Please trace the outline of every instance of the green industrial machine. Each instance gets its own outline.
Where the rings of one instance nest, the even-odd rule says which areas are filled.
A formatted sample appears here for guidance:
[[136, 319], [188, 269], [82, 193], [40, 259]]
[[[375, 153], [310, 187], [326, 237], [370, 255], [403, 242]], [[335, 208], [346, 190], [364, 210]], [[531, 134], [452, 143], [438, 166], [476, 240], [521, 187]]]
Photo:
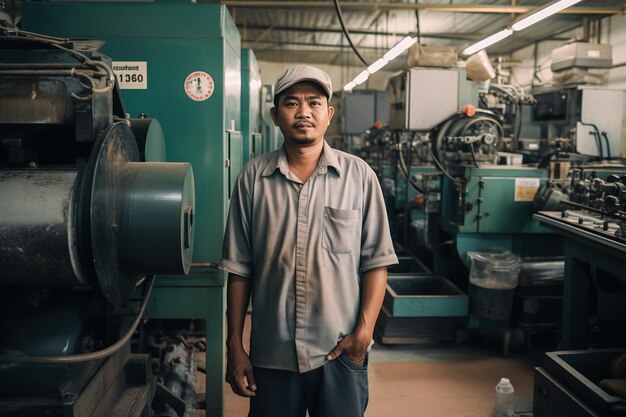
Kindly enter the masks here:
[[190, 271], [193, 255], [195, 205], [193, 172], [189, 163], [151, 162], [163, 155], [159, 123], [149, 118], [133, 119], [124, 117], [110, 58], [98, 52], [93, 43], [78, 43], [7, 29], [5, 20], [0, 31], [0, 207], [0, 397], [0, 416], [40, 416], [93, 417], [117, 415], [152, 415], [153, 398], [158, 403], [167, 387], [153, 372], [156, 359], [145, 352], [131, 352], [132, 336], [143, 333], [143, 318], [157, 274], [185, 275]]
[[537, 190], [548, 181], [549, 173], [547, 169], [517, 165], [483, 165], [479, 167], [462, 166], [454, 170], [458, 178], [463, 178], [463, 184], [455, 183], [448, 178], [444, 177], [442, 205], [442, 230], [455, 235], [457, 250], [461, 258], [465, 260], [467, 251], [497, 246], [507, 247], [518, 253], [531, 256], [531, 252], [538, 252], [537, 256], [546, 250], [532, 245], [524, 246], [520, 239], [526, 240], [537, 234], [549, 233], [548, 229], [539, 225], [532, 217], [532, 205]]
[[164, 276], [158, 276], [145, 317], [163, 319], [205, 319], [206, 329], [206, 407], [209, 416], [222, 416], [223, 410], [224, 340], [224, 273], [211, 267], [221, 258], [221, 245], [231, 190], [242, 165], [244, 156], [240, 123], [241, 59], [240, 35], [225, 6], [217, 4], [167, 3], [96, 3], [24, 2], [22, 25], [25, 30], [67, 38], [86, 38], [104, 41], [101, 51], [113, 59], [113, 68], [119, 81], [126, 112], [135, 117], [139, 111], [159, 119], [164, 133], [168, 160], [191, 162], [195, 175], [196, 212], [193, 218], [196, 238], [191, 272], [185, 280]]
[[241, 129], [243, 140], [243, 162], [245, 163], [250, 159], [263, 153], [263, 137], [261, 131], [261, 90], [262, 84], [258, 62], [252, 49], [242, 47], [241, 54]]
[[274, 107], [273, 101], [274, 93], [274, 86], [270, 84], [266, 84], [262, 86], [261, 95], [262, 100], [261, 103], [261, 116], [263, 139], [262, 153], [264, 153], [272, 151], [282, 146], [283, 138], [279, 128], [274, 124], [270, 114], [270, 109]]

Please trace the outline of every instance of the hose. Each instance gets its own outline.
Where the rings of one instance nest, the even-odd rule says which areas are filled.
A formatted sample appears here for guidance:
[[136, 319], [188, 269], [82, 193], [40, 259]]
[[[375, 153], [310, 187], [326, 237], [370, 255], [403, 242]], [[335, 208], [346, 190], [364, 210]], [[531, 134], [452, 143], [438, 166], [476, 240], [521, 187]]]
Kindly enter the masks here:
[[607, 133], [606, 131], [602, 131], [601, 133], [605, 140], [606, 145], [607, 149], [607, 154], [608, 154], [607, 158], [610, 159], [612, 158], [611, 153], [610, 145]]
[[127, 331], [118, 341], [106, 348], [99, 351], [79, 354], [56, 356], [44, 356], [0, 355], [0, 363], [18, 363], [41, 364], [71, 364], [89, 362], [106, 358], [112, 355], [121, 349], [129, 340], [135, 331], [142, 318], [155, 281], [155, 275], [150, 275], [145, 281], [143, 291], [143, 299], [138, 313]]

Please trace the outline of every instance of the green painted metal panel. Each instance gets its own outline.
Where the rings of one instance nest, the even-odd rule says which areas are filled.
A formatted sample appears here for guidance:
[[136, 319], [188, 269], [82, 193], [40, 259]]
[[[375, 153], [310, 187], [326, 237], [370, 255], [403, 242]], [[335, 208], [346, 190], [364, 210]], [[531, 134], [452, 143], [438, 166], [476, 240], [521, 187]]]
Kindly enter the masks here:
[[262, 99], [261, 104], [262, 132], [263, 140], [262, 153], [270, 152], [282, 146], [283, 136], [278, 127], [274, 125], [270, 115], [270, 109], [274, 107], [273, 100], [274, 90], [274, 86], [270, 84], [264, 84], [261, 89], [261, 97]]
[[465, 224], [460, 228], [460, 232], [495, 233], [547, 233], [549, 231], [532, 218], [532, 203], [536, 189], [547, 181], [548, 174], [547, 170], [532, 168], [521, 168], [498, 167], [494, 168], [468, 168], [468, 175], [471, 179], [467, 185], [466, 204], [470, 203], [472, 208], [465, 213]]
[[447, 231], [455, 233], [551, 233], [532, 218], [532, 202], [536, 189], [547, 181], [548, 177], [547, 170], [533, 168], [506, 166], [488, 166], [479, 168], [467, 167], [461, 168], [460, 177], [469, 178], [462, 196], [449, 179], [445, 178], [444, 183], [443, 207], [444, 227]]
[[235, 183], [241, 167], [243, 158], [242, 145], [242, 133], [238, 131], [227, 131], [228, 143], [228, 156], [231, 166], [229, 167], [228, 180], [228, 186], [229, 190], [228, 197], [230, 199]]
[[108, 38], [120, 37], [125, 39], [129, 36], [169, 39], [182, 38], [206, 38], [210, 37], [225, 38], [234, 43], [233, 47], [239, 49], [240, 37], [235, 25], [225, 7], [218, 4], [201, 3], [121, 3], [39, 2], [24, 2], [22, 6], [23, 28], [34, 29], [47, 34], [54, 34], [65, 37], [80, 37], [97, 39], [96, 35], [104, 35]]
[[262, 153], [261, 132], [261, 88], [262, 84], [258, 62], [252, 50], [248, 48], [242, 48], [241, 55], [241, 83], [242, 87], [241, 92], [241, 129], [243, 137], [243, 162], [245, 163], [253, 157]]

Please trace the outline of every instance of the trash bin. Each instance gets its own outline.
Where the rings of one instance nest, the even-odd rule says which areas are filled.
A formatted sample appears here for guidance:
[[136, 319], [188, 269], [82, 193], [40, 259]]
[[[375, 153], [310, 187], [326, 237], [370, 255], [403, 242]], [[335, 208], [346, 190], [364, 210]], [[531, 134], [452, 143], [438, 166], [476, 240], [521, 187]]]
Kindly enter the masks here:
[[467, 253], [471, 261], [469, 283], [470, 313], [483, 318], [494, 320], [510, 320], [515, 288], [518, 283], [518, 279], [521, 263], [520, 257], [503, 248], [493, 248], [486, 251], [471, 251]]

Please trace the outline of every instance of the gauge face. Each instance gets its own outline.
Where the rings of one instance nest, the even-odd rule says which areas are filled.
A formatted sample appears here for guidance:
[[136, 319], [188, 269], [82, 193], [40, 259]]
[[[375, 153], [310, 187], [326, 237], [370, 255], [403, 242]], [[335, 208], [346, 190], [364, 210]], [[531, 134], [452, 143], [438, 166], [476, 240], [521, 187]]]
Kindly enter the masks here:
[[194, 71], [188, 75], [184, 83], [184, 88], [185, 92], [189, 98], [195, 101], [204, 101], [211, 97], [214, 91], [214, 82], [212, 78], [208, 73], [201, 71]]

